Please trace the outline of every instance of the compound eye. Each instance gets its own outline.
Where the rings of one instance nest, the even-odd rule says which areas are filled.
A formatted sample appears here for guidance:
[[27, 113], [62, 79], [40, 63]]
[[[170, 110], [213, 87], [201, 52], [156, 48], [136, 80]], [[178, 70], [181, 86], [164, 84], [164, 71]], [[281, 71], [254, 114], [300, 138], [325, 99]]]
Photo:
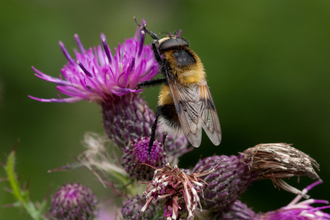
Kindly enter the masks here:
[[189, 46], [189, 43], [185, 40], [181, 38], [174, 38], [176, 39], [171, 38], [161, 43], [159, 47], [159, 50], [167, 50], [175, 47], [184, 46]]

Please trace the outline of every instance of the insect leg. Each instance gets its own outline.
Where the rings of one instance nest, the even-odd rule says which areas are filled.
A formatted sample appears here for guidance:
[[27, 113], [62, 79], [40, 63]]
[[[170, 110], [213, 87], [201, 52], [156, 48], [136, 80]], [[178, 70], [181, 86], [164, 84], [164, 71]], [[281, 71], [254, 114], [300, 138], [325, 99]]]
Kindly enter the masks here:
[[139, 24], [138, 23], [134, 15], [133, 20], [134, 18], [135, 22], [137, 25], [139, 27], [147, 33], [154, 39], [159, 40], [159, 37], [154, 33], [150, 31], [146, 28], [146, 24], [143, 25]]
[[160, 85], [168, 82], [167, 81], [165, 78], [161, 78], [163, 79], [154, 79], [142, 82], [137, 85], [137, 89], [139, 89], [147, 87], [155, 86]]
[[161, 67], [163, 62], [159, 54], [157, 49], [156, 44], [157, 41], [155, 39], [152, 43], [152, 49], [154, 53], [154, 55], [156, 59], [156, 60], [159, 64]]
[[151, 148], [153, 144], [155, 137], [156, 127], [157, 129], [158, 120], [160, 113], [158, 106], [156, 112], [156, 117], [154, 122], [152, 128], [150, 139], [148, 151], [148, 156], [151, 161], [150, 151], [151, 153]]

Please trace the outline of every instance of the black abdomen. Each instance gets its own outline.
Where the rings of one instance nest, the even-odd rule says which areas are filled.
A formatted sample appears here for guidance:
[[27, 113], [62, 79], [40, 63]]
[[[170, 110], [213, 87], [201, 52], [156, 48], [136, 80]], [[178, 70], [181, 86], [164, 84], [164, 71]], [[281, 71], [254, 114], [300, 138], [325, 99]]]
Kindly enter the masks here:
[[174, 104], [165, 104], [167, 105], [162, 105], [157, 107], [160, 114], [160, 116], [162, 123], [164, 123], [165, 126], [169, 128], [165, 129], [165, 130], [172, 129], [180, 129], [181, 127], [177, 112], [176, 111]]

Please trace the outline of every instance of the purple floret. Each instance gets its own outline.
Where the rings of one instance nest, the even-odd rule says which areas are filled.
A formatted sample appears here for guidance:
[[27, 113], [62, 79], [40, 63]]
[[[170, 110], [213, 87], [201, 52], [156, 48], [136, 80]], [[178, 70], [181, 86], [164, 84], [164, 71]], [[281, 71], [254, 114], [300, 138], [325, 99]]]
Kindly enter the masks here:
[[310, 205], [319, 203], [320, 204], [329, 204], [329, 202], [325, 200], [310, 199], [300, 202], [299, 202], [306, 193], [315, 186], [323, 182], [319, 180], [305, 188], [302, 192], [303, 195], [298, 195], [291, 203], [286, 206], [274, 211], [268, 212], [263, 214], [259, 214], [256, 218], [256, 220], [278, 220], [276, 219], [288, 220], [292, 219], [299, 220], [323, 220], [330, 219], [330, 215], [322, 211], [321, 210], [330, 208], [329, 206], [314, 207]]
[[59, 43], [61, 49], [68, 61], [61, 71], [62, 74], [57, 78], [52, 77], [41, 72], [33, 67], [31, 68], [36, 72], [36, 76], [47, 81], [52, 82], [57, 84], [57, 90], [62, 93], [70, 97], [67, 98], [49, 99], [37, 98], [33, 96], [28, 97], [43, 102], [76, 102], [84, 99], [90, 101], [94, 101], [100, 104], [105, 102], [111, 100], [113, 95], [118, 96], [122, 96], [131, 93], [139, 92], [139, 90], [135, 90], [138, 83], [152, 79], [158, 72], [158, 64], [154, 58], [154, 55], [150, 45], [144, 45], [145, 33], [138, 27], [134, 38], [128, 39], [122, 44], [118, 44], [118, 48], [114, 48], [115, 53], [112, 55], [104, 34], [101, 34], [102, 47], [99, 46], [85, 50], [77, 34], [74, 35], [79, 51], [75, 49], [75, 54], [76, 60], [72, 59], [62, 42]]

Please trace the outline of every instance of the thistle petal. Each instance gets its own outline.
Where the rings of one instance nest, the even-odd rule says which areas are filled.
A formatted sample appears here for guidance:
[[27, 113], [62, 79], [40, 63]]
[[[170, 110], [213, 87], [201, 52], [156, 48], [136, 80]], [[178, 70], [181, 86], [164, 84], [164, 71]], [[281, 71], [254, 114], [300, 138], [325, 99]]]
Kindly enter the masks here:
[[[56, 88], [62, 93], [72, 97], [61, 99], [49, 99], [37, 98], [33, 96], [28, 97], [43, 102], [75, 102], [83, 99], [90, 101], [94, 101], [100, 104], [112, 100], [112, 96], [122, 96], [131, 93], [141, 92], [139, 90], [135, 90], [138, 83], [153, 78], [158, 72], [158, 64], [155, 59], [150, 45], [144, 45], [144, 37], [145, 33], [141, 33], [140, 27], [136, 29], [140, 36], [128, 39], [122, 44], [118, 44], [118, 48], [115, 48], [116, 54], [113, 56], [103, 33], [101, 36], [103, 51], [100, 46], [85, 50], [77, 34], [73, 35], [76, 41], [80, 52], [76, 50], [75, 53], [76, 59], [74, 60], [67, 51], [62, 42], [60, 42], [60, 48], [69, 62], [62, 69], [60, 79], [52, 77], [43, 73], [32, 67], [32, 69], [36, 72], [36, 76], [47, 81], [55, 83], [60, 86]], [[111, 71], [111, 78], [109, 74]]]

